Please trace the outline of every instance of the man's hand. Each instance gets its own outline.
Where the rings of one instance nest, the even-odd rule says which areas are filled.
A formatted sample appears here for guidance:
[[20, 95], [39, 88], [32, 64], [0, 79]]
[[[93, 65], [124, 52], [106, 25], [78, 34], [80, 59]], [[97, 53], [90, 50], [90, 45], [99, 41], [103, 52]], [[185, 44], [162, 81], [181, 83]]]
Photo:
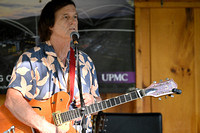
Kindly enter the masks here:
[[[95, 98], [93, 97], [94, 96], [88, 93], [84, 93], [83, 96], [84, 102], [86, 107], [87, 106], [88, 106], [94, 103], [95, 102]], [[76, 105], [79, 109], [81, 106], [80, 100], [80, 96], [75, 96], [76, 104]]]

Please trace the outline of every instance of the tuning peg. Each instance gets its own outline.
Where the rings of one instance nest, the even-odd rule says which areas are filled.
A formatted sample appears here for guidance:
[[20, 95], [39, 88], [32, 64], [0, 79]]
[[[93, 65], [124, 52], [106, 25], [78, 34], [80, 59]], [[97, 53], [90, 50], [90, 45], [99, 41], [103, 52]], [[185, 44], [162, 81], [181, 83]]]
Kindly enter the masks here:
[[167, 96], [164, 97], [167, 99]]
[[173, 98], [175, 96], [173, 95], [168, 95]]
[[157, 99], [161, 101], [162, 100], [160, 97]]
[[182, 90], [174, 88], [173, 90], [172, 88], [172, 92], [176, 93], [177, 94], [181, 94], [182, 92]]
[[160, 80], [160, 82], [163, 82], [163, 80]]
[[153, 81], [154, 84], [156, 84], [156, 81]]
[[169, 78], [166, 78], [166, 80], [169, 80]]

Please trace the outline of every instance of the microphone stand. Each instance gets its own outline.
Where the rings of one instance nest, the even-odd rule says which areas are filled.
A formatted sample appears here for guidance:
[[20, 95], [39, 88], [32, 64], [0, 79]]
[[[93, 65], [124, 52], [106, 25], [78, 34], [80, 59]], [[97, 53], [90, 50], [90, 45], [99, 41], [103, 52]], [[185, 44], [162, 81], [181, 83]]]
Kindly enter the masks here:
[[77, 79], [78, 85], [80, 96], [81, 108], [80, 112], [82, 119], [81, 125], [82, 127], [82, 133], [86, 133], [87, 128], [86, 121], [86, 112], [85, 105], [82, 92], [81, 77], [80, 71], [79, 58], [79, 49], [77, 48], [78, 42], [79, 41], [75, 40], [73, 42], [75, 46], [75, 53], [77, 68]]

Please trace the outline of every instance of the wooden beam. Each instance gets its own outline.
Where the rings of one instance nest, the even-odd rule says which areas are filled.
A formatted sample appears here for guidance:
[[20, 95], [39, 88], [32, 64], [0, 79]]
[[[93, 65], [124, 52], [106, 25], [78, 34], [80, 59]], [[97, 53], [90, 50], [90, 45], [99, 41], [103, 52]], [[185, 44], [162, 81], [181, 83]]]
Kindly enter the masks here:
[[[139, 88], [146, 88], [150, 83], [150, 17], [149, 19], [150, 15], [149, 16], [150, 10], [148, 9], [144, 9], [136, 8], [135, 11], [135, 18], [136, 40], [135, 48], [136, 58], [136, 87]], [[137, 100], [136, 103], [137, 112], [151, 112], [151, 99], [150, 97], [146, 97], [141, 100]]]
[[199, 83], [200, 79], [200, 67], [199, 69], [200, 63], [200, 53], [199, 55], [200, 47], [200, 36], [199, 38], [200, 32], [200, 27], [199, 23], [200, 19], [200, 8], [194, 10], [194, 17], [195, 21], [194, 26], [194, 41], [195, 39], [194, 43], [195, 47], [194, 50], [195, 48], [194, 54], [195, 52], [195, 64], [194, 68], [195, 78], [195, 104], [196, 110], [195, 108], [196, 116], [196, 132], [199, 133], [200, 131], [200, 81]]
[[170, 8], [174, 7], [173, 8], [177, 7], [181, 8], [179, 7], [194, 8], [200, 7], [200, 2], [165, 2], [164, 0], [163, 5], [161, 5], [161, 2], [135, 2], [134, 6], [137, 8], [157, 8], [155, 7], [159, 8], [157, 7], [161, 8], [160, 7]]

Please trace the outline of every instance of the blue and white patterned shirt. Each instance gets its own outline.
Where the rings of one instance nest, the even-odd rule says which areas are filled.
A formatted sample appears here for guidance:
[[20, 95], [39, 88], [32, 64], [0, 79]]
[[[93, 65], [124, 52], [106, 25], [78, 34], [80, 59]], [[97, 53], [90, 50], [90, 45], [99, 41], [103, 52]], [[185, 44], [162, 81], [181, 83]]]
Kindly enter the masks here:
[[[63, 65], [60, 60], [57, 56], [52, 46], [45, 44], [41, 44], [27, 51], [20, 56], [13, 70], [10, 82], [7, 88], [13, 88], [19, 90], [23, 95], [26, 99], [30, 100], [32, 99], [41, 100], [50, 98], [51, 96], [60, 91], [64, 91], [67, 92], [68, 85], [69, 65], [69, 60], [70, 50], [67, 56], [66, 66]], [[80, 50], [79, 59], [80, 68], [82, 87], [83, 93], [89, 93], [96, 97], [100, 96], [99, 91], [96, 72], [94, 65], [92, 61], [88, 55], [81, 51]], [[77, 76], [75, 75], [74, 95], [78, 95], [79, 91], [77, 83]]]

